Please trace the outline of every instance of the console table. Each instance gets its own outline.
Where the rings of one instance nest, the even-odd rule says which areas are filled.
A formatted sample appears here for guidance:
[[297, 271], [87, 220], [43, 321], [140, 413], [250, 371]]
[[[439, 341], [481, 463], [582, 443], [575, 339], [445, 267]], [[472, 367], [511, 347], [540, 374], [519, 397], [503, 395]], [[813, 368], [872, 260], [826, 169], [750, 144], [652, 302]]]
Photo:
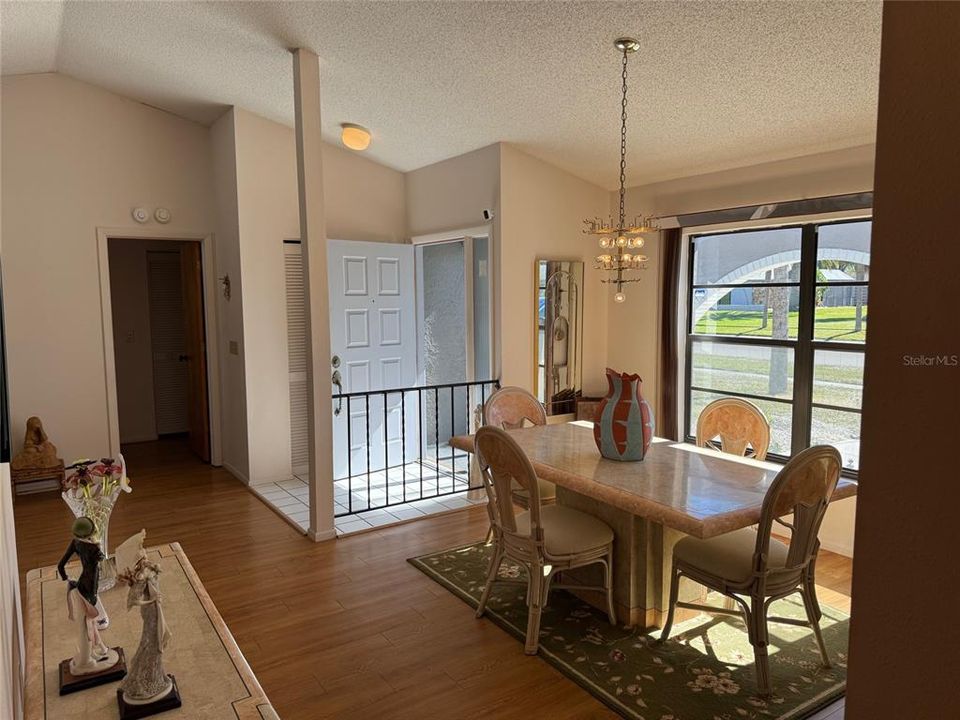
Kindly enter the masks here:
[[[147, 549], [149, 558], [160, 565], [165, 616], [172, 632], [172, 639], [165, 653], [165, 670], [176, 677], [183, 703], [182, 707], [155, 716], [164, 720], [203, 719], [250, 720], [279, 720], [277, 715], [200, 580], [179, 544], [174, 543]], [[32, 570], [27, 575], [26, 675], [25, 720], [70, 720], [114, 718], [118, 716], [117, 697], [118, 682], [107, 684], [60, 697], [58, 682], [58, 664], [75, 652], [75, 631], [67, 616], [65, 584], [57, 577], [55, 565]], [[129, 663], [139, 643], [141, 627], [140, 611], [126, 609], [127, 586], [118, 585], [100, 595], [110, 617], [110, 627], [102, 633], [108, 646], [123, 646]], [[76, 576], [77, 566], [68, 564], [68, 574]]]

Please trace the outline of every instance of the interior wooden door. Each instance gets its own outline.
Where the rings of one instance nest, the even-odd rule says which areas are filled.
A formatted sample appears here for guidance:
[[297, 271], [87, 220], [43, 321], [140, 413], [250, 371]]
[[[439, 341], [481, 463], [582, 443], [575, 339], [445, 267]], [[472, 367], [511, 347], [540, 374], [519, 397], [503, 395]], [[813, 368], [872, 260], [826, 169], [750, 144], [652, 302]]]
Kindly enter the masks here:
[[181, 247], [181, 270], [185, 323], [186, 357], [188, 369], [188, 398], [189, 446], [204, 462], [210, 462], [210, 443], [206, 353], [201, 252], [200, 242], [184, 242]]

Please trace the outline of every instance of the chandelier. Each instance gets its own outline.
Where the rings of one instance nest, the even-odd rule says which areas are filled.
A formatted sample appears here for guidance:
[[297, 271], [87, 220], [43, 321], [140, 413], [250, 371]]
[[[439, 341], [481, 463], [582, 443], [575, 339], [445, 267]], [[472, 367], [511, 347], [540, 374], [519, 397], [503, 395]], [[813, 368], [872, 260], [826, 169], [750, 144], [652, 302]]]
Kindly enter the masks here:
[[638, 282], [640, 278], [630, 276], [631, 272], [646, 268], [647, 256], [635, 251], [642, 249], [645, 243], [643, 235], [659, 231], [659, 227], [654, 216], [637, 216], [628, 224], [625, 217], [626, 132], [627, 110], [627, 73], [628, 55], [639, 50], [639, 44], [635, 38], [621, 37], [613, 43], [622, 54], [622, 85], [619, 196], [619, 215], [615, 222], [613, 217], [606, 221], [600, 218], [584, 220], [584, 233], [597, 237], [603, 252], [595, 258], [595, 269], [607, 272], [607, 278], [600, 281], [616, 285], [615, 302], [625, 302], [623, 287], [626, 283]]

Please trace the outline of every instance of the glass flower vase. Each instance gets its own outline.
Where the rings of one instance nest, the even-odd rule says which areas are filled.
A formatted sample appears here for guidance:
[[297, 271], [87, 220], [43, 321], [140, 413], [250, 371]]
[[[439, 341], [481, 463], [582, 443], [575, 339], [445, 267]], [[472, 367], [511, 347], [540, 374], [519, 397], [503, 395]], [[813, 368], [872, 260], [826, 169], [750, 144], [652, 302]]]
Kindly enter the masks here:
[[108, 543], [108, 534], [110, 517], [116, 500], [116, 495], [86, 497], [82, 495], [76, 495], [71, 491], [62, 492], [63, 499], [73, 513], [75, 517], [88, 517], [93, 521], [95, 528], [95, 536], [104, 556], [100, 563], [98, 593], [111, 589], [116, 583], [116, 571], [113, 562], [109, 556]]

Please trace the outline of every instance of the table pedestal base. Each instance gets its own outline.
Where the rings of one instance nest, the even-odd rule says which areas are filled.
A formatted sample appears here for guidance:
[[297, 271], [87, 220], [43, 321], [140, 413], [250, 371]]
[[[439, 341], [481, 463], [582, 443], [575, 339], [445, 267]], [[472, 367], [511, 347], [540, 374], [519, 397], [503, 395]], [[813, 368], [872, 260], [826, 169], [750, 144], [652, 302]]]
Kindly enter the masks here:
[[[606, 522], [614, 531], [614, 565], [613, 572], [615, 608], [619, 622], [632, 627], [651, 628], [663, 626], [669, 606], [670, 577], [674, 546], [685, 534], [565, 488], [557, 486], [557, 503], [588, 513]], [[564, 573], [577, 583], [602, 585], [602, 570], [599, 564]], [[685, 579], [681, 582], [680, 601], [702, 602], [706, 590], [700, 586]], [[606, 612], [606, 603], [601, 593], [587, 591], [575, 593], [590, 604]], [[678, 621], [684, 619], [683, 610], [678, 610], [676, 617]]]

